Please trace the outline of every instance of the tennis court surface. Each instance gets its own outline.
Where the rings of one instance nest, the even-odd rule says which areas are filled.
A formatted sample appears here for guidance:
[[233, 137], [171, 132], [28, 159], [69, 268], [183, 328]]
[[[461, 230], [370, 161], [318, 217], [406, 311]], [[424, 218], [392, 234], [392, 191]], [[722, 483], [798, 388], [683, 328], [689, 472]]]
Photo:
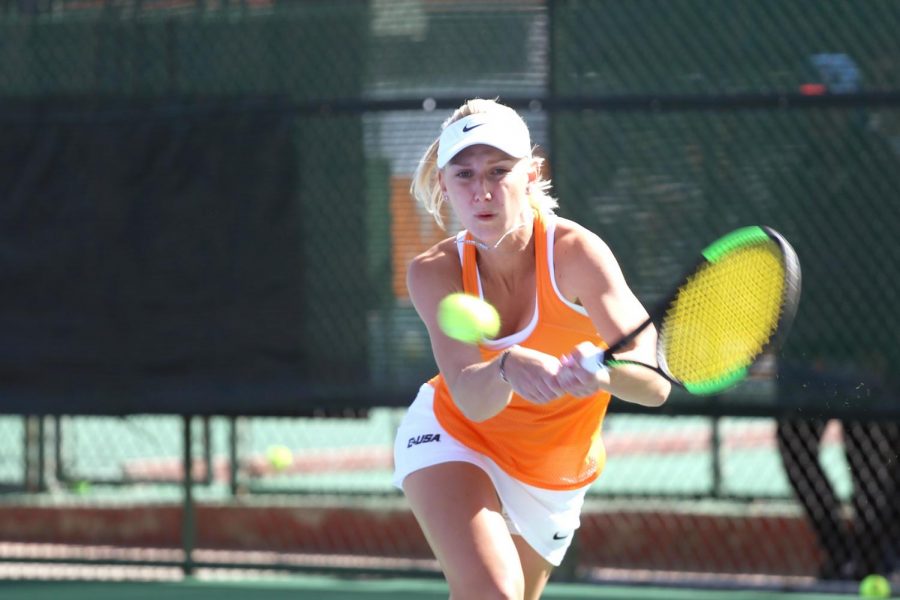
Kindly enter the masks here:
[[[226, 600], [250, 598], [264, 600], [351, 600], [426, 600], [447, 598], [448, 592], [444, 582], [427, 579], [347, 579], [312, 576], [259, 580], [211, 581], [192, 579], [174, 582], [25, 581], [0, 581], [0, 599], [55, 600], [63, 598], [70, 600], [116, 600], [126, 598], [130, 600]], [[629, 586], [625, 587], [601, 585], [551, 583], [543, 595], [543, 600], [587, 599], [608, 600], [718, 600], [722, 598], [744, 600], [831, 600], [857, 596], [851, 593], [841, 594], [833, 592], [805, 593], [765, 590], [740, 590]]]

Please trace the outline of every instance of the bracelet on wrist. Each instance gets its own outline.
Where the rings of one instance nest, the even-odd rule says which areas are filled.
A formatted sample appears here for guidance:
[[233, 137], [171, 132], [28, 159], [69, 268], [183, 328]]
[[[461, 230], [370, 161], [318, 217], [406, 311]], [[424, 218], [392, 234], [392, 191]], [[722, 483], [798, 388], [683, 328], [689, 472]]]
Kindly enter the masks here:
[[505, 383], [510, 383], [505, 370], [505, 364], [511, 352], [512, 348], [507, 348], [509, 349], [504, 350], [501, 356], [499, 363], [499, 371], [500, 377]]

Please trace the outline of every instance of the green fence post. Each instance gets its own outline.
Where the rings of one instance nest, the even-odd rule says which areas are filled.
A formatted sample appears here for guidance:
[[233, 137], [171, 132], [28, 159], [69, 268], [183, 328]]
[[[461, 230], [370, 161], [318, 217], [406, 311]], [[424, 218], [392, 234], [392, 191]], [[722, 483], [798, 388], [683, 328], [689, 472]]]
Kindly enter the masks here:
[[183, 569], [185, 576], [192, 576], [194, 572], [193, 551], [195, 540], [195, 521], [193, 492], [192, 487], [193, 483], [192, 462], [192, 442], [191, 415], [183, 415], [183, 492], [182, 515], [182, 547], [184, 552]]

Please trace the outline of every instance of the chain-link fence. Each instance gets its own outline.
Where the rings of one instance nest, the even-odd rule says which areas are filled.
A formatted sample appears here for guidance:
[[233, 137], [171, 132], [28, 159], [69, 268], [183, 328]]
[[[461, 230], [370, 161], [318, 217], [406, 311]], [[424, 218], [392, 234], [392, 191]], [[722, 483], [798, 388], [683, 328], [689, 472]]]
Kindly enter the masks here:
[[[579, 577], [683, 577], [687, 573], [843, 578], [897, 570], [900, 516], [893, 500], [898, 492], [898, 296], [900, 208], [900, 6], [896, 2], [635, 0], [629, 2], [384, 0], [333, 2], [258, 0], [11, 0], [0, 3], [0, 258], [4, 280], [0, 294], [2, 411], [10, 415], [1, 420], [4, 557], [66, 562], [74, 545], [91, 545], [95, 563], [126, 557], [134, 563], [433, 569], [430, 552], [389, 480], [393, 425], [420, 382], [435, 372], [428, 339], [405, 294], [404, 271], [408, 260], [444, 235], [407, 193], [416, 162], [450, 111], [468, 96], [498, 97], [520, 109], [547, 160], [563, 215], [583, 223], [609, 242], [638, 297], [651, 306], [707, 242], [738, 225], [773, 225], [794, 244], [803, 265], [803, 298], [788, 344], [731, 393], [702, 401], [678, 393], [655, 415], [615, 403], [604, 427], [610, 463], [592, 493], [568, 572]], [[184, 471], [190, 467], [195, 482], [186, 512], [182, 512]], [[183, 414], [203, 414], [186, 429]]]

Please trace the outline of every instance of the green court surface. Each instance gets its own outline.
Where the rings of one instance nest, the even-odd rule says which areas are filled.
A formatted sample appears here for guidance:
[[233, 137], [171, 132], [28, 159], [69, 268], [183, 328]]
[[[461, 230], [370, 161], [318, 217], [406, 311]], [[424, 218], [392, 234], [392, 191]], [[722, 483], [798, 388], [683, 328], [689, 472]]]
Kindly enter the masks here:
[[[111, 600], [115, 599], [142, 600], [232, 600], [248, 598], [264, 600], [352, 600], [427, 600], [447, 598], [448, 590], [443, 582], [433, 580], [399, 579], [367, 580], [309, 576], [269, 580], [215, 581], [193, 580], [145, 583], [137, 582], [37, 581], [0, 581], [0, 599], [21, 600]], [[601, 585], [551, 583], [542, 596], [543, 600], [591, 599], [604, 600], [718, 600], [722, 599], [749, 600], [823, 600], [856, 597], [832, 593], [821, 594], [759, 590], [736, 590], [650, 587], [638, 586], [625, 587]]]

